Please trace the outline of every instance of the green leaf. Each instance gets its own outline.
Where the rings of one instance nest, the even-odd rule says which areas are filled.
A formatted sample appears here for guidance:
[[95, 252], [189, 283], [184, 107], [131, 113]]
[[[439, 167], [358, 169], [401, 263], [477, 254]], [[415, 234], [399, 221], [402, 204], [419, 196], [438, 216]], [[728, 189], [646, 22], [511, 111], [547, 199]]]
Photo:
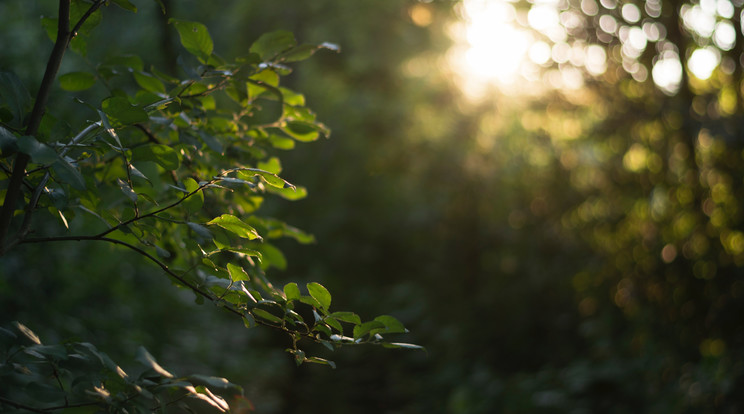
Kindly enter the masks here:
[[118, 178], [117, 182], [121, 190], [131, 201], [136, 202], [138, 197], [137, 196], [137, 195], [130, 185], [122, 179]]
[[182, 203], [186, 209], [190, 213], [194, 213], [198, 212], [202, 208], [204, 201], [204, 193], [201, 191], [196, 191], [199, 189], [199, 185], [194, 179], [189, 177], [184, 180], [184, 184], [187, 190], [191, 195]]
[[12, 117], [12, 121], [11, 126], [19, 128], [23, 126], [23, 122], [27, 111], [30, 107], [32, 101], [31, 96], [25, 86], [18, 77], [14, 73], [5, 71], [0, 71], [0, 108], [7, 107]]
[[316, 363], [326, 365], [328, 365], [334, 369], [336, 368], [336, 364], [332, 361], [323, 358], [317, 357], [309, 357], [304, 359], [304, 362], [312, 363]]
[[261, 238], [254, 228], [245, 223], [235, 216], [228, 214], [224, 214], [206, 223], [208, 225], [216, 225], [237, 235], [240, 237], [252, 240]]
[[384, 329], [385, 325], [379, 321], [370, 321], [354, 327], [353, 334], [354, 338], [357, 339], [361, 338], [365, 335], [371, 331], [375, 329]]
[[249, 281], [250, 279], [249, 275], [245, 271], [241, 266], [236, 265], [232, 263], [227, 263], [227, 269], [231, 279], [233, 282], [242, 281]]
[[253, 315], [265, 320], [276, 323], [281, 324], [283, 320], [280, 318], [262, 309], [256, 308], [255, 308], [250, 311], [254, 314]]
[[339, 332], [343, 332], [343, 328], [339, 321], [338, 320], [330, 316], [323, 319], [323, 321], [331, 327]]
[[287, 262], [286, 259], [281, 251], [272, 245], [268, 243], [263, 243], [256, 248], [261, 251], [262, 255], [261, 268], [265, 270], [272, 266], [273, 266], [281, 270], [285, 270], [287, 266]]
[[352, 312], [335, 312], [329, 315], [329, 316], [344, 322], [352, 323], [359, 326], [362, 322], [360, 317], [356, 314]]
[[213, 52], [213, 42], [206, 27], [201, 23], [175, 19], [170, 19], [169, 23], [174, 24], [179, 34], [181, 43], [188, 52], [199, 58], [202, 63], [206, 63]]
[[55, 173], [58, 181], [68, 184], [74, 188], [81, 191], [85, 191], [86, 187], [85, 181], [79, 169], [74, 166], [64, 157], [58, 157], [56, 161], [52, 165], [52, 169]]
[[155, 162], [167, 170], [176, 170], [179, 166], [179, 160], [177, 152], [175, 150], [168, 146], [156, 144], [148, 144], [136, 147], [131, 150], [131, 158], [132, 162], [145, 161], [151, 161]]
[[300, 299], [302, 295], [301, 294], [300, 290], [297, 284], [293, 282], [286, 284], [283, 289], [284, 292], [287, 299], [288, 300], [293, 300]]
[[392, 316], [386, 315], [382, 315], [375, 318], [374, 320], [383, 323], [385, 326], [384, 333], [404, 333], [408, 331], [404, 326], [399, 320]]
[[250, 47], [250, 52], [258, 54], [263, 61], [269, 61], [281, 53], [288, 50], [296, 45], [296, 41], [293, 34], [287, 31], [276, 31], [274, 32], [266, 33], [259, 37]]
[[326, 42], [319, 45], [302, 44], [287, 51], [280, 56], [280, 60], [286, 62], [294, 62], [304, 60], [310, 57], [320, 49], [327, 49], [336, 52], [340, 52], [340, 47], [335, 44]]
[[256, 324], [255, 320], [252, 315], [248, 313], [242, 318], [244, 323], [244, 326], [249, 329], [255, 326], [256, 326]]
[[221, 155], [225, 154], [224, 153], [224, 148], [221, 142], [215, 137], [199, 129], [198, 134], [199, 136], [206, 145], [212, 150]]
[[135, 79], [135, 80], [139, 86], [148, 91], [152, 92], [156, 94], [165, 94], [165, 87], [163, 83], [157, 78], [150, 74], [140, 71], [136, 71], [132, 73]]
[[280, 174], [282, 170], [280, 160], [276, 157], [272, 157], [265, 162], [263, 161], [258, 163], [258, 168], [273, 174]]
[[96, 77], [92, 74], [85, 72], [70, 72], [59, 77], [59, 80], [61, 88], [67, 91], [80, 91], [88, 89], [94, 85], [96, 81]]
[[395, 342], [397, 343], [383, 343], [382, 346], [386, 348], [400, 348], [417, 350], [421, 350], [426, 352], [426, 348], [422, 346], [408, 343], [399, 343]]
[[137, 7], [128, 0], [112, 0], [114, 4], [124, 9], [125, 10], [137, 13]]
[[294, 149], [295, 145], [295, 141], [290, 138], [274, 134], [272, 134], [269, 138], [271, 145], [275, 148], [285, 150], [289, 150]]
[[273, 186], [271, 187], [267, 187], [267, 191], [278, 195], [283, 198], [291, 201], [295, 201], [307, 197], [307, 192], [306, 188], [300, 186], [296, 186], [293, 188], [278, 188]]
[[320, 136], [319, 127], [313, 123], [298, 121], [289, 121], [281, 130], [296, 140], [303, 142], [311, 142], [317, 140]]
[[159, 365], [154, 358], [144, 347], [140, 346], [138, 349], [137, 354], [135, 360], [139, 362], [145, 366], [153, 370], [163, 377], [171, 378], [175, 377]]
[[3, 157], [9, 156], [18, 151], [18, 138], [8, 130], [0, 125], [0, 151]]
[[39, 164], [50, 164], [58, 159], [57, 153], [50, 147], [38, 141], [34, 137], [28, 136], [22, 136], [17, 139], [17, 143], [19, 151], [30, 156], [33, 162]]
[[283, 96], [284, 103], [289, 105], [296, 106], [305, 106], [305, 96], [283, 87], [279, 88]]
[[132, 105], [127, 98], [116, 96], [105, 99], [102, 103], [102, 110], [107, 115], [112, 126], [117, 127], [138, 123], [147, 122], [149, 118], [143, 107]]
[[144, 67], [144, 63], [140, 57], [136, 55], [113, 55], [115, 56], [110, 56], [104, 59], [102, 66], [109, 66], [107, 67], [119, 66], [136, 71], [142, 71]]
[[248, 179], [252, 177], [259, 176], [264, 179], [265, 182], [270, 185], [277, 188], [294, 188], [294, 185], [293, 185], [275, 174], [261, 169], [255, 168], [246, 168], [238, 171], [238, 175], [245, 179]]
[[204, 239], [212, 239], [213, 237], [210, 231], [205, 227], [199, 224], [191, 222], [187, 222], [187, 226], [199, 236]]
[[331, 303], [331, 295], [329, 291], [325, 287], [320, 284], [316, 282], [310, 282], [306, 286], [311, 297], [318, 301], [322, 308], [326, 310], [330, 307]]

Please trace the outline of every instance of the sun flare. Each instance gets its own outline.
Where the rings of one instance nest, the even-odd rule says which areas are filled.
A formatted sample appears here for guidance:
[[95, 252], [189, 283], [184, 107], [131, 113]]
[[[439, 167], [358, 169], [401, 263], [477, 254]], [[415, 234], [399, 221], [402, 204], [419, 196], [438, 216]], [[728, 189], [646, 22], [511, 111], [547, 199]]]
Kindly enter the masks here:
[[519, 77], [524, 69], [524, 63], [530, 56], [530, 48], [533, 44], [534, 40], [530, 32], [520, 27], [516, 20], [517, 16], [512, 5], [505, 1], [465, 0], [460, 6], [461, 23], [453, 30], [460, 46], [453, 50], [451, 59], [453, 67], [461, 79], [466, 95], [474, 98], [484, 93], [489, 86], [495, 86], [502, 90], [509, 90], [519, 87]]

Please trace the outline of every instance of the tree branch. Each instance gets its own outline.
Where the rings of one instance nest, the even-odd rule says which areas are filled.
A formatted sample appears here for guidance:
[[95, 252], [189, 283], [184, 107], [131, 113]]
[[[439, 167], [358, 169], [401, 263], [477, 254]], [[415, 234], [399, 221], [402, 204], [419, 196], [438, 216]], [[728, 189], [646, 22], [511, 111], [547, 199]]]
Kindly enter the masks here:
[[5, 398], [1, 397], [0, 398], [0, 404], [4, 404], [9, 405], [15, 408], [24, 410], [32, 412], [46, 414], [50, 412], [51, 411], [39, 409], [21, 404]]
[[[70, 39], [69, 21], [71, 0], [59, 0], [57, 38], [49, 59], [29, 120], [25, 135], [36, 136], [48, 101], [52, 86], [60, 67], [62, 60]], [[15, 208], [21, 193], [21, 187], [25, 173], [26, 167], [30, 159], [29, 155], [19, 152], [15, 160], [12, 173], [0, 214], [0, 256], [5, 253], [5, 241], [12, 219]]]

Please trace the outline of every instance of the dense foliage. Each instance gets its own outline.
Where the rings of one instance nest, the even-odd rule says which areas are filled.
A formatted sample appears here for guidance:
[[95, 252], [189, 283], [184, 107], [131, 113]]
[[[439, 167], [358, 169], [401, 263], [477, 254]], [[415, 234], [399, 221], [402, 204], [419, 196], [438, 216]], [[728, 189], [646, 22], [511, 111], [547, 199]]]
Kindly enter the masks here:
[[[214, 44], [206, 26], [200, 23], [172, 18], [167, 21], [187, 53], [179, 56], [180, 77], [146, 66], [140, 55], [107, 53], [99, 62], [89, 61], [87, 70], [73, 70], [57, 76], [68, 48], [87, 59], [88, 45], [102, 19], [106, 1], [60, 0], [56, 18], [42, 17], [41, 24], [54, 44], [41, 84], [34, 96], [10, 67], [0, 74], [0, 114], [4, 179], [0, 215], [0, 252], [7, 255], [27, 244], [57, 244], [65, 242], [101, 242], [130, 250], [142, 259], [154, 263], [176, 286], [190, 290], [199, 304], [208, 301], [237, 317], [247, 329], [259, 324], [285, 333], [289, 339], [287, 349], [298, 365], [309, 362], [335, 366], [331, 360], [309, 355], [300, 348], [304, 340], [330, 348], [376, 342], [390, 348], [421, 348], [415, 345], [384, 341], [382, 335], [407, 331], [395, 317], [384, 315], [365, 322], [355, 312], [331, 312], [332, 294], [318, 282], [307, 283], [302, 291], [293, 281], [277, 289], [266, 275], [266, 269], [286, 267], [286, 258], [270, 240], [286, 237], [310, 244], [314, 237], [277, 219], [255, 214], [268, 194], [294, 200], [305, 197], [307, 191], [282, 179], [278, 151], [293, 149], [296, 142], [311, 142], [330, 132], [305, 105], [304, 96], [280, 85], [280, 78], [292, 72], [288, 64], [306, 59], [321, 49], [338, 50], [335, 44], [298, 45], [291, 32], [275, 31], [261, 35], [241, 57], [229, 62], [214, 52]], [[161, 367], [143, 347], [137, 357], [149, 370], [135, 380], [88, 342], [44, 346], [37, 335], [22, 323], [14, 322], [15, 330], [3, 329], [5, 343], [1, 374], [4, 384], [0, 404], [19, 410], [50, 412], [63, 409], [101, 407], [129, 412], [145, 412], [177, 402], [185, 396], [205, 401], [221, 411], [229, 405], [206, 386], [241, 391], [222, 378], [199, 376], [178, 378]], [[56, 85], [76, 98], [77, 114], [68, 118], [69, 110], [46, 105]], [[136, 14], [137, 6], [126, 0], [117, 0], [110, 4]], [[19, 273], [32, 265], [22, 260], [16, 264]], [[28, 298], [20, 297], [20, 304], [28, 306]], [[9, 278], [13, 271], [13, 264], [6, 267]], [[160, 396], [167, 390], [171, 399]]]

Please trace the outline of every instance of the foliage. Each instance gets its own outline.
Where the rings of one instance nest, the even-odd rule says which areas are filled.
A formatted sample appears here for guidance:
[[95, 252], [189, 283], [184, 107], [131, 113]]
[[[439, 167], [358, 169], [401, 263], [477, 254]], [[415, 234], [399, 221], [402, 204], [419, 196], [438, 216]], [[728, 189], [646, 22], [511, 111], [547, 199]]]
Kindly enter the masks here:
[[[421, 348], [410, 344], [386, 342], [381, 335], [407, 332], [398, 320], [386, 314], [365, 322], [355, 313], [333, 311], [331, 293], [318, 282], [306, 283], [304, 291], [294, 282], [276, 288], [265, 274], [269, 268], [285, 269], [287, 260], [272, 241], [284, 237], [310, 244], [314, 237], [277, 219], [255, 214], [268, 194], [291, 200], [303, 198], [307, 191], [281, 178], [279, 152], [330, 134], [306, 105], [304, 96], [281, 85], [280, 79], [292, 71], [286, 64], [307, 59], [320, 49], [339, 49], [330, 43], [298, 45], [293, 35], [283, 30], [262, 34], [251, 46], [248, 54], [229, 62], [215, 53], [213, 40], [204, 24], [180, 19], [169, 19], [187, 53], [178, 59], [185, 78], [147, 66], [139, 55], [109, 55], [86, 70], [73, 70], [59, 76], [58, 86], [76, 98], [77, 112], [90, 120], [78, 123], [68, 121], [64, 109], [45, 108], [67, 47], [85, 58], [94, 33], [103, 18], [104, 1], [60, 0], [58, 18], [43, 18], [42, 24], [55, 45], [41, 86], [34, 100], [20, 78], [7, 69], [0, 74], [0, 133], [5, 179], [2, 186], [3, 206], [0, 212], [0, 250], [4, 255], [29, 243], [101, 242], [126, 248], [158, 266], [178, 286], [192, 291], [198, 304], [208, 301], [241, 319], [246, 328], [261, 325], [286, 333], [290, 341], [289, 349], [298, 365], [307, 362], [335, 366], [332, 361], [305, 353], [300, 347], [303, 341], [321, 344], [331, 350], [341, 346], [374, 343], [396, 348]], [[177, 387], [205, 400], [212, 398], [209, 391], [171, 377], [143, 350], [139, 356], [160, 375], [157, 382], [132, 383], [127, 375], [103, 375], [117, 370], [90, 344], [72, 343], [47, 347], [37, 344], [20, 348], [11, 342], [3, 367], [30, 365], [31, 360], [10, 361], [18, 355], [41, 359], [39, 369], [46, 373], [50, 367], [67, 370], [66, 362], [79, 362], [77, 354], [103, 363], [80, 374], [106, 376], [105, 388], [120, 388], [113, 397], [103, 399], [112, 408], [131, 401], [131, 390], [141, 390], [146, 403], [158, 401], [146, 391]], [[70, 401], [59, 393], [69, 387], [60, 370], [56, 400], [64, 397], [64, 403], [44, 410], [72, 407], [94, 381], [90, 378], [74, 386]], [[134, 13], [138, 7], [126, 0], [111, 3]], [[3, 403], [17, 407], [24, 404], [3, 393]], [[224, 409], [224, 404], [214, 397], [215, 408]]]
[[53, 412], [59, 410], [74, 413], [85, 413], [109, 410], [124, 412], [147, 413], [168, 408], [193, 411], [194, 401], [200, 401], [223, 413], [230, 408], [226, 400], [212, 391], [226, 394], [230, 397], [242, 395], [242, 389], [223, 378], [195, 375], [177, 377], [162, 367], [144, 347], [138, 348], [137, 361], [143, 366], [138, 376], [130, 376], [107, 355], [90, 343], [70, 342], [62, 344], [46, 345], [28, 327], [16, 322], [13, 329], [0, 328], [0, 334], [3, 344], [3, 362], [0, 366], [0, 376], [3, 380], [4, 392], [0, 399], [0, 403], [7, 407], [3, 412]]

